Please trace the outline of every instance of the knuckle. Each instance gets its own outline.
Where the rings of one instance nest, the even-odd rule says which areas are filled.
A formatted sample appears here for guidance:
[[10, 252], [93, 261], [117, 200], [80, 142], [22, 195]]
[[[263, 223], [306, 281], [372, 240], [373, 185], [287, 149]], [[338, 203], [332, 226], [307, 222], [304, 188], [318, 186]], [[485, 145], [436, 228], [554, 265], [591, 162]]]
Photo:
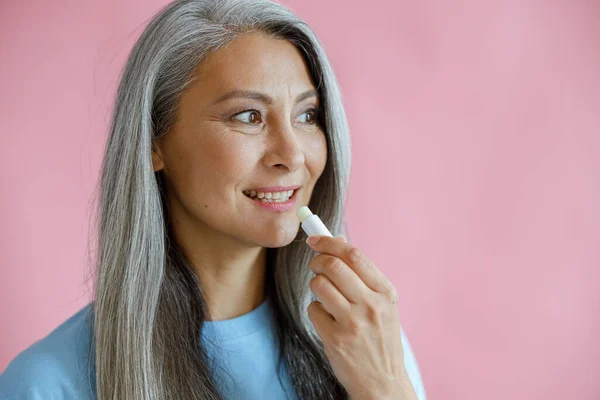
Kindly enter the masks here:
[[387, 288], [385, 284], [386, 283], [381, 274], [375, 274], [375, 281], [374, 286], [375, 284], [375, 290], [379, 292], [384, 292], [388, 289]]
[[362, 330], [363, 329], [363, 325], [359, 320], [352, 318], [347, 322], [347, 327], [348, 333], [352, 335], [353, 336], [358, 336]]
[[352, 262], [359, 263], [363, 260], [364, 256], [362, 252], [357, 248], [356, 247], [352, 247], [349, 251], [349, 255], [348, 253], [349, 258]]
[[314, 291], [318, 291], [323, 285], [327, 283], [328, 279], [323, 274], [319, 274], [314, 277], [311, 280], [309, 284], [310, 288]]
[[315, 270], [323, 261], [323, 255], [320, 254], [315, 256], [310, 260], [309, 264], [309, 268], [312, 270]]
[[389, 290], [386, 292], [387, 298], [392, 304], [396, 304], [398, 302], [399, 298], [398, 292], [396, 288], [392, 285], [389, 286], [391, 286]]
[[387, 277], [378, 271], [373, 271], [376, 276], [375, 287], [378, 292], [385, 294], [390, 301], [393, 301], [392, 296], [396, 290], [394, 286]]
[[382, 322], [384, 313], [383, 308], [382, 306], [376, 303], [375, 303], [368, 305], [366, 312], [367, 320], [374, 324], [378, 324]]
[[324, 269], [328, 272], [332, 274], [337, 274], [341, 273], [344, 267], [343, 263], [340, 259], [331, 257], [333, 258], [328, 259], [326, 263], [325, 264]]

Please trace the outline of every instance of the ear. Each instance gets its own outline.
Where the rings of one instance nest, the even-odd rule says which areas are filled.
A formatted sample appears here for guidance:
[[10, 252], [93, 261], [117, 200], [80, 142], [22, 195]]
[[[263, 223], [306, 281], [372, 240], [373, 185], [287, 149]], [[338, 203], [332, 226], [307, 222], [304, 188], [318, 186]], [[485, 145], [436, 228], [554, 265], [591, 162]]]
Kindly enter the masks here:
[[159, 143], [155, 143], [154, 145], [153, 143], [152, 158], [153, 168], [154, 172], [160, 171], [161, 170], [165, 167], [162, 154]]

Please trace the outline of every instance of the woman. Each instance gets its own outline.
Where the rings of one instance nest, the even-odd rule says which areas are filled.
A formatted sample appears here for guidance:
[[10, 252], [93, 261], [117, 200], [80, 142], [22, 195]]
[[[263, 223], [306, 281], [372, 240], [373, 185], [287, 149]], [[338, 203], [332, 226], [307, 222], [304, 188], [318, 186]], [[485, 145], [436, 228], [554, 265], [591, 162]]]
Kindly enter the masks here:
[[0, 398], [153, 399], [416, 399], [426, 399], [416, 362], [398, 321], [395, 289], [366, 257], [341, 238], [319, 237], [319, 244], [306, 244], [294, 211], [307, 204], [335, 234], [341, 232], [350, 161], [349, 134], [336, 80], [320, 44], [308, 26], [280, 4], [266, 1], [234, 0], [213, 1], [185, 0], [169, 4], [152, 20], [133, 49], [120, 82], [100, 180], [98, 260], [94, 302], [15, 358], [0, 378]]

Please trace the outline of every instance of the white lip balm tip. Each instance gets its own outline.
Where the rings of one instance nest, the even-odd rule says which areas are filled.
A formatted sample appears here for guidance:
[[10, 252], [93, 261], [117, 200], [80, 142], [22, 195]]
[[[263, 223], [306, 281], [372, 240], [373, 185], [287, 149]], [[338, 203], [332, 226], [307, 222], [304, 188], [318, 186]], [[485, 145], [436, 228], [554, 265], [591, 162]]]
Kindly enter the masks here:
[[313, 215], [313, 214], [310, 209], [306, 206], [303, 206], [298, 209], [296, 214], [297, 216], [300, 220], [300, 222], [304, 222], [307, 218]]
[[319, 217], [311, 212], [311, 211], [307, 206], [303, 206], [298, 209], [296, 215], [300, 219], [302, 228], [308, 236], [316, 235], [333, 237], [327, 228], [323, 223]]

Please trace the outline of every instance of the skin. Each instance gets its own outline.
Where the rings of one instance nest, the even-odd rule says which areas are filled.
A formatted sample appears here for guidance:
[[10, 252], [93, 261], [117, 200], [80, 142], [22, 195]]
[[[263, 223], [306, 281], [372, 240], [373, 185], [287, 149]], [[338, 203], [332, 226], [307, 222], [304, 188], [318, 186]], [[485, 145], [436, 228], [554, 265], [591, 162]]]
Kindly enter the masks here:
[[[309, 111], [320, 106], [316, 94], [296, 103], [299, 94], [316, 90], [300, 52], [288, 41], [253, 33], [240, 37], [227, 46], [211, 53], [199, 66], [195, 74], [196, 81], [180, 98], [178, 121], [158, 142], [153, 157], [153, 169], [164, 173], [174, 235], [199, 277], [213, 320], [229, 319], [247, 313], [264, 301], [265, 260], [266, 248], [282, 247], [292, 242], [300, 228], [294, 209], [282, 213], [276, 213], [256, 206], [242, 191], [253, 188], [282, 185], [302, 185], [296, 195], [297, 207], [308, 204], [315, 184], [325, 168], [327, 153], [325, 133], [315, 122], [314, 113]], [[222, 96], [234, 90], [255, 91], [271, 97], [271, 105], [256, 99], [238, 97], [215, 103]], [[255, 108], [258, 112], [243, 112]]]
[[311, 289], [320, 300], [311, 303], [308, 308], [308, 315], [323, 343], [325, 352], [336, 377], [348, 392], [352, 400], [418, 400], [405, 367], [397, 303], [398, 295], [394, 286], [365, 254], [342, 238], [332, 238], [325, 236], [311, 236], [306, 241], [317, 254], [308, 265], [316, 275], [310, 282]]
[[[212, 320], [230, 319], [254, 310], [264, 299], [265, 262], [266, 248], [282, 247], [292, 242], [300, 227], [295, 212], [299, 206], [308, 204], [315, 185], [325, 168], [327, 153], [325, 133], [316, 123], [314, 111], [320, 107], [316, 93], [297, 102], [298, 96], [315, 88], [300, 52], [288, 41], [253, 33], [240, 37], [227, 46], [212, 53], [197, 67], [195, 84], [181, 96], [178, 120], [171, 130], [158, 141], [152, 157], [154, 170], [164, 173], [174, 235], [200, 279]], [[395, 288], [365, 255], [342, 238], [312, 237], [320, 239], [317, 244], [308, 243], [318, 254], [311, 260], [310, 267], [316, 275], [309, 285], [320, 301], [309, 304], [308, 314], [322, 340], [332, 369], [353, 400], [388, 399], [417, 400], [405, 370]], [[302, 185], [298, 191], [296, 208], [283, 213], [276, 213], [259, 207], [243, 194], [243, 190], [276, 185]], [[254, 91], [270, 97], [269, 103], [254, 98], [239, 97], [217, 102], [220, 97], [234, 90]]]

